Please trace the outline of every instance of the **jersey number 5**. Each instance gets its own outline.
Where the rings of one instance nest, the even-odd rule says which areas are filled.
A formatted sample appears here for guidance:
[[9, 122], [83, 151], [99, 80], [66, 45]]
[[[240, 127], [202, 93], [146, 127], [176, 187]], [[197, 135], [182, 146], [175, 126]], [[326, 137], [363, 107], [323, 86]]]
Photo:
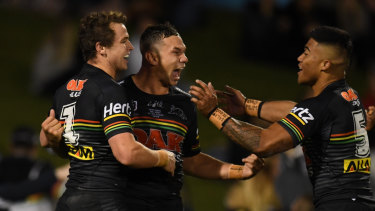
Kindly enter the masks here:
[[355, 128], [354, 127], [355, 133], [355, 139], [358, 141], [356, 147], [356, 156], [363, 158], [368, 157], [370, 153], [369, 141], [366, 129], [365, 128], [365, 122], [364, 115], [362, 111], [363, 110], [357, 110], [352, 112], [354, 124]]
[[75, 101], [74, 103], [68, 104], [63, 106], [62, 111], [60, 117], [60, 119], [64, 120], [64, 130], [63, 137], [65, 138], [65, 142], [68, 144], [71, 144], [75, 146], [78, 145], [79, 134], [74, 131], [73, 127], [75, 112]]

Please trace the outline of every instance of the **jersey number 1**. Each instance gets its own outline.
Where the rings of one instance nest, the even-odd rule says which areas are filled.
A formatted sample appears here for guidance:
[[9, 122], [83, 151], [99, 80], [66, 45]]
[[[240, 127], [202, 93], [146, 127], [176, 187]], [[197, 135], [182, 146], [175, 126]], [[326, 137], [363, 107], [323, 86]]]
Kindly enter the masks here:
[[63, 137], [65, 138], [65, 142], [69, 144], [71, 144], [75, 146], [78, 145], [79, 134], [74, 131], [73, 126], [74, 119], [75, 113], [75, 101], [74, 103], [68, 104], [63, 106], [60, 118], [61, 119], [65, 121], [64, 126], [64, 132]]

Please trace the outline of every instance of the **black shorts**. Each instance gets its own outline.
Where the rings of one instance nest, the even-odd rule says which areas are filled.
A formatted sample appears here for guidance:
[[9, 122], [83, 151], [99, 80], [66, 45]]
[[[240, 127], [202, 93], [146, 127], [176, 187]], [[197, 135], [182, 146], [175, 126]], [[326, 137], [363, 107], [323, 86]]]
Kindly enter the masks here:
[[354, 200], [349, 199], [345, 200], [344, 199], [342, 200], [334, 200], [325, 202], [318, 205], [317, 206], [315, 209], [315, 211], [333, 211], [331, 210], [338, 211], [374, 211], [375, 209], [372, 205], [366, 203], [366, 202], [359, 200], [358, 199], [353, 201]]
[[81, 211], [85, 210], [96, 211], [128, 211], [125, 204], [124, 199], [124, 195], [119, 192], [99, 192], [87, 191], [70, 188], [68, 188], [63, 194], [59, 200], [56, 207], [56, 211]]
[[139, 198], [132, 196], [134, 197], [126, 197], [126, 203], [128, 210], [129, 211], [183, 211], [183, 207], [182, 200], [180, 196], [176, 196], [165, 198], [147, 198], [149, 199], [143, 198]]

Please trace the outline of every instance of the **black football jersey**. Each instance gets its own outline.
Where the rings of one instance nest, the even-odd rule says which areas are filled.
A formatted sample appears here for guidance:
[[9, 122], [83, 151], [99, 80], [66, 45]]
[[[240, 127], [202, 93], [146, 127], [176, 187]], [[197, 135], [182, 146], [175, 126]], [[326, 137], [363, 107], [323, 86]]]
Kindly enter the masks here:
[[168, 94], [164, 95], [154, 95], [148, 94], [138, 89], [135, 85], [131, 77], [127, 77], [124, 81], [123, 84], [132, 103], [134, 111], [132, 117], [132, 122], [134, 134], [138, 142], [139, 142], [151, 149], [165, 149], [174, 152], [176, 156], [176, 169], [173, 177], [167, 172], [161, 168], [133, 169], [130, 170], [128, 179], [127, 194], [140, 197], [148, 197], [161, 198], [173, 195], [178, 195], [183, 183], [183, 173], [182, 158], [197, 155], [200, 151], [199, 137], [198, 133], [196, 108], [190, 100], [190, 95], [176, 87], [171, 87]]
[[286, 117], [278, 123], [287, 130], [292, 137], [295, 145], [301, 144], [304, 152], [306, 164], [310, 179], [313, 185], [314, 197], [315, 204], [326, 201], [337, 199], [360, 199], [371, 202], [372, 195], [369, 184], [370, 170], [370, 165], [371, 161], [370, 156], [369, 140], [365, 128], [366, 123], [365, 112], [358, 96], [357, 92], [347, 85], [344, 79], [331, 84], [323, 90], [321, 94], [315, 97], [304, 100], [296, 105]]
[[76, 75], [56, 91], [53, 107], [56, 112], [56, 117], [64, 126], [63, 138], [65, 143], [69, 148], [70, 167], [69, 178], [66, 186], [86, 190], [103, 191], [124, 190], [126, 182], [126, 168], [117, 161], [113, 155], [107, 139], [117, 134], [127, 132], [132, 133], [132, 129], [130, 116], [132, 111], [130, 104], [122, 86], [117, 83], [107, 74], [102, 70], [88, 64], [85, 64], [80, 73]]

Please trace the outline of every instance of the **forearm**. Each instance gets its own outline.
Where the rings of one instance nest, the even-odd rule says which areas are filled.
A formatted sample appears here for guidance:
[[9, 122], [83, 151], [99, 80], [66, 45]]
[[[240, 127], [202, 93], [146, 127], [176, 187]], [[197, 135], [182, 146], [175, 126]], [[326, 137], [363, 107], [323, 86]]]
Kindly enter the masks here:
[[230, 179], [238, 179], [242, 177], [242, 173], [236, 178], [234, 178], [230, 170], [232, 166], [232, 169], [237, 169], [234, 171], [238, 171], [237, 167], [241, 167], [242, 171], [242, 166], [230, 164], [219, 160], [213, 157], [203, 153], [202, 153], [190, 158], [185, 158], [183, 164], [184, 168], [184, 172], [192, 176], [204, 179], [219, 179], [223, 180]]
[[227, 122], [223, 128], [222, 131], [228, 138], [237, 143], [246, 149], [257, 154], [260, 144], [260, 138], [262, 130], [260, 127], [232, 118], [231, 119], [227, 121]]
[[254, 117], [260, 118], [267, 121], [271, 122], [275, 122], [280, 120], [287, 115], [296, 104], [295, 102], [289, 101], [262, 101], [251, 99], [246, 99], [245, 104], [245, 111], [247, 115]]
[[290, 113], [290, 112], [296, 104], [295, 102], [289, 101], [267, 101], [265, 102], [264, 102], [262, 107], [260, 111], [260, 118], [270, 122], [276, 122], [280, 120]]
[[153, 167], [160, 166], [166, 161], [165, 154], [162, 154], [161, 150], [152, 150], [146, 147], [142, 144], [136, 141], [131, 133], [123, 133], [115, 136], [109, 139], [109, 143], [111, 147], [113, 153], [116, 159], [121, 163], [128, 166], [135, 168], [149, 168]]

